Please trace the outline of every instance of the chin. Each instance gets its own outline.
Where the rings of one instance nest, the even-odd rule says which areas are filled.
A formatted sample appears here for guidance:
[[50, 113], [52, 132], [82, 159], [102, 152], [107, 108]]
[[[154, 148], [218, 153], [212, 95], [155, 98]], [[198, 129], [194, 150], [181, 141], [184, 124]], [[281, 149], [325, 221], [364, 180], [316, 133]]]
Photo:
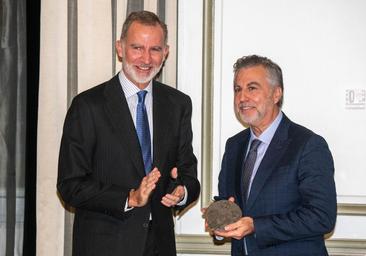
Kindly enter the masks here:
[[144, 75], [137, 75], [135, 71], [135, 75], [134, 73], [132, 77], [133, 77], [133, 78], [137, 83], [141, 83], [142, 84], [150, 82], [154, 76], [150, 75], [152, 74]]
[[255, 116], [256, 117], [251, 117], [240, 115], [240, 118], [241, 122], [247, 126], [252, 126], [256, 124], [258, 122], [259, 118]]

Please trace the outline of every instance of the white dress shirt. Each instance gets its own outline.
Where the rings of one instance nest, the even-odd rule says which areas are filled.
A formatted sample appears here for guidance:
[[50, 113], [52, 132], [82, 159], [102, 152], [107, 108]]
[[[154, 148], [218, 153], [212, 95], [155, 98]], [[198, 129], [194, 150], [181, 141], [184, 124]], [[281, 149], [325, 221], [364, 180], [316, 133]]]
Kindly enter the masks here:
[[[138, 97], [137, 93], [142, 89], [139, 88], [127, 78], [122, 70], [118, 75], [119, 79], [121, 85], [126, 98], [127, 103], [135, 126], [136, 129], [136, 112], [138, 101]], [[152, 101], [153, 103], [153, 98], [152, 81], [150, 81], [148, 85], [145, 89], [147, 93], [145, 97], [145, 105], [148, 117], [149, 128], [150, 132], [151, 144], [151, 157], [153, 160], [153, 106]], [[188, 193], [186, 187], [184, 186], [185, 193], [184, 198], [176, 205], [181, 206], [186, 203], [188, 197]], [[125, 204], [125, 212], [134, 208], [132, 207], [128, 207], [128, 198]]]
[[[129, 80], [128, 79], [123, 72], [124, 71], [121, 71], [118, 76], [123, 90], [125, 95], [128, 106], [134, 123], [136, 129], [136, 112], [138, 101], [138, 97], [137, 93], [142, 89], [139, 88]], [[151, 157], [153, 160], [153, 113], [152, 115], [153, 107], [152, 105], [153, 99], [152, 80], [144, 90], [148, 92], [147, 93], [145, 97], [145, 105], [147, 113], [150, 133], [151, 143]]]

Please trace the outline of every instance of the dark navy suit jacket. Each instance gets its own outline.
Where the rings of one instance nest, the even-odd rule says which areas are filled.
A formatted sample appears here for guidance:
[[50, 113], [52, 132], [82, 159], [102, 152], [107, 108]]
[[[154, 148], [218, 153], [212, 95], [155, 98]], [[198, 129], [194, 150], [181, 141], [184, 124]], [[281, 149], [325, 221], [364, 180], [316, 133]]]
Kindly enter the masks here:
[[[251, 130], [246, 129], [227, 140], [224, 156], [222, 162], [222, 167], [219, 177], [219, 198], [226, 198], [233, 196], [243, 211], [243, 216], [249, 216], [254, 219], [255, 233], [245, 237], [249, 256], [255, 255], [268, 256], [276, 255], [287, 256], [307, 255], [312, 256], [328, 255], [326, 250], [323, 236], [334, 228], [336, 217], [336, 192], [334, 180], [334, 168], [332, 156], [326, 142], [323, 138], [309, 130], [291, 121], [284, 115], [264, 156], [253, 181], [249, 197], [247, 202], [243, 201], [242, 175], [243, 165], [243, 159], [247, 150]], [[232, 255], [244, 255], [244, 241], [232, 239]]]

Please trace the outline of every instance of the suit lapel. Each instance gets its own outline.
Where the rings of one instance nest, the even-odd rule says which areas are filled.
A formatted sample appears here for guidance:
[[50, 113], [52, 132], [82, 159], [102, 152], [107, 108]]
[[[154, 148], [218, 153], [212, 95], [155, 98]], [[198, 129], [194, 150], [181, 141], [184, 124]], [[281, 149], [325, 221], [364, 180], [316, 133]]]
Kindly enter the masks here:
[[249, 197], [246, 206], [248, 210], [254, 203], [258, 195], [265, 184], [267, 180], [273, 172], [277, 167], [280, 160], [282, 156], [285, 152], [290, 141], [288, 138], [288, 133], [289, 121], [285, 115], [283, 115], [283, 119], [276, 132], [275, 133], [258, 169], [255, 177], [253, 181]]
[[238, 203], [244, 210], [245, 204], [244, 196], [243, 177], [244, 163], [246, 152], [247, 152], [248, 144], [250, 136], [250, 130], [246, 128], [243, 135], [237, 145], [238, 146], [237, 151], [238, 153], [236, 165], [234, 169], [234, 170], [238, 170], [234, 177], [238, 177], [240, 178], [235, 180], [235, 187], [237, 188], [236, 195], [240, 195], [241, 201], [236, 203]]
[[153, 139], [153, 166], [159, 167], [160, 172], [166, 155], [166, 151], [169, 147], [164, 144], [168, 142], [167, 137], [169, 133], [170, 124], [173, 117], [172, 116], [174, 112], [173, 106], [170, 102], [169, 95], [165, 93], [164, 87], [154, 80], [153, 85]]
[[117, 76], [115, 76], [110, 80], [105, 89], [106, 107], [106, 112], [114, 128], [119, 139], [127, 153], [130, 157], [135, 166], [137, 171], [142, 177], [145, 176], [144, 170], [144, 166], [138, 139], [135, 128], [125, 96]]

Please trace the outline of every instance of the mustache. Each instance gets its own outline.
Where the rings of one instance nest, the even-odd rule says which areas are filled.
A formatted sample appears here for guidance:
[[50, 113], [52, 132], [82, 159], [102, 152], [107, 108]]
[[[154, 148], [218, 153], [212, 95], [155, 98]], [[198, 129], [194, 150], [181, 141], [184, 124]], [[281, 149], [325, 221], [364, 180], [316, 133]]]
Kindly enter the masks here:
[[138, 67], [143, 68], [153, 68], [153, 65], [149, 64], [141, 64], [139, 65], [138, 66]]
[[241, 110], [245, 108], [251, 107], [255, 107], [256, 106], [250, 103], [246, 103], [242, 102], [238, 104], [238, 108]]

